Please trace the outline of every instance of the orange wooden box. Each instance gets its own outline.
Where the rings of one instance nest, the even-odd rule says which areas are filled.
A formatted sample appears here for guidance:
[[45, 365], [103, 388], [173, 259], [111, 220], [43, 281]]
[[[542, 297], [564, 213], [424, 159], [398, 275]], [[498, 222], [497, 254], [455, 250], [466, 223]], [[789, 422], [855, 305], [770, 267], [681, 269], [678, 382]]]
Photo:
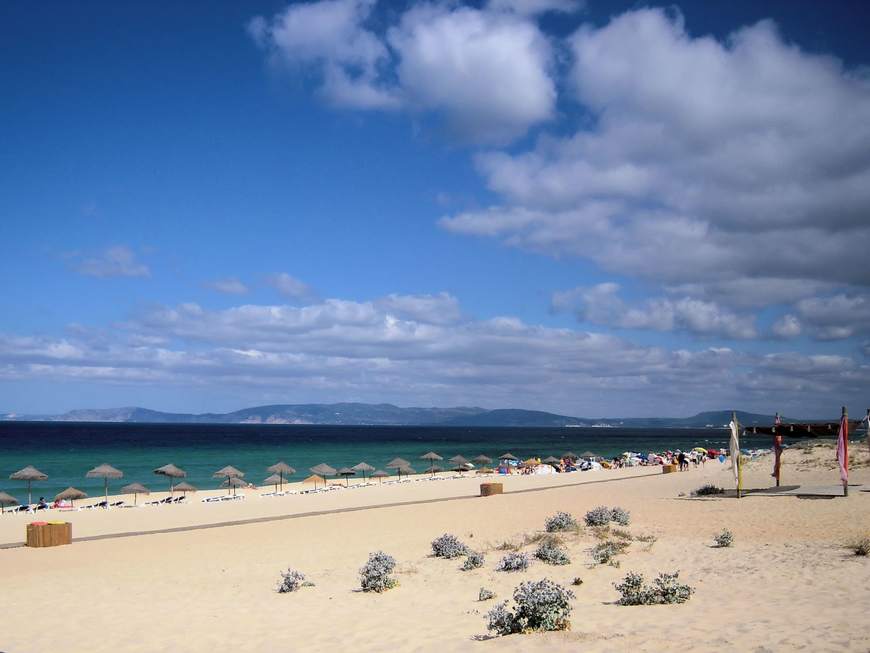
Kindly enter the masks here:
[[484, 497], [503, 493], [503, 483], [490, 483], [482, 483], [480, 486], [480, 496]]
[[666, 465], [662, 465], [662, 473], [666, 474], [676, 472], [678, 466], [675, 464], [670, 464]]

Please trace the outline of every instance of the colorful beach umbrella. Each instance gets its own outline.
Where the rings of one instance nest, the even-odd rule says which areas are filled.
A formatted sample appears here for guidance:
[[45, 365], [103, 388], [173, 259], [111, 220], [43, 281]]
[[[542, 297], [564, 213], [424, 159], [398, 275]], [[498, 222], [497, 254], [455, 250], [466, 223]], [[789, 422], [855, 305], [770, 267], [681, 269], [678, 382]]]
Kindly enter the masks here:
[[45, 480], [49, 477], [33, 466], [29, 465], [11, 474], [9, 478], [12, 480], [22, 480], [27, 481], [28, 495], [28, 504], [32, 504], [32, 493], [31, 489], [32, 481], [37, 480]]
[[86, 478], [104, 478], [104, 494], [105, 508], [108, 509], [108, 479], [118, 479], [123, 477], [123, 472], [106, 463], [104, 463], [96, 467], [86, 473]]

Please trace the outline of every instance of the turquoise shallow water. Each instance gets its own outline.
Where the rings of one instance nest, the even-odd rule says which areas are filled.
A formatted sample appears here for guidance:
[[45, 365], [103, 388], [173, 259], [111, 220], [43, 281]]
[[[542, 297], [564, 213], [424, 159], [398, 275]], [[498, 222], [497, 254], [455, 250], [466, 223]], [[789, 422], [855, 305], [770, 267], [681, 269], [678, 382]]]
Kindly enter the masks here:
[[[613, 456], [627, 450], [643, 452], [699, 446], [706, 448], [727, 446], [727, 431], [714, 429], [525, 428], [357, 427], [278, 425], [215, 425], [29, 422], [0, 422], [0, 487], [22, 501], [26, 500], [26, 483], [8, 480], [10, 474], [30, 463], [49, 475], [49, 480], [34, 483], [34, 500], [40, 496], [51, 497], [71, 484], [95, 497], [102, 494], [102, 479], [85, 479], [86, 471], [105, 461], [124, 472], [124, 479], [111, 482], [110, 491], [130, 482], [141, 482], [155, 491], [167, 488], [167, 479], [153, 475], [152, 469], [171, 462], [188, 471], [187, 481], [202, 489], [215, 489], [221, 481], [212, 477], [213, 471], [230, 464], [245, 472], [246, 480], [259, 484], [268, 474], [264, 468], [282, 459], [298, 471], [290, 480], [300, 480], [309, 475], [309, 468], [323, 461], [336, 468], [365, 461], [379, 469], [397, 455], [410, 461], [419, 472], [427, 466], [419, 457], [432, 449], [446, 459], [459, 453], [469, 459], [482, 453], [493, 458], [507, 451], [520, 457], [557, 455], [570, 450], [578, 454], [588, 450], [604, 456]], [[741, 444], [745, 448], [770, 447], [769, 436], [743, 437]]]

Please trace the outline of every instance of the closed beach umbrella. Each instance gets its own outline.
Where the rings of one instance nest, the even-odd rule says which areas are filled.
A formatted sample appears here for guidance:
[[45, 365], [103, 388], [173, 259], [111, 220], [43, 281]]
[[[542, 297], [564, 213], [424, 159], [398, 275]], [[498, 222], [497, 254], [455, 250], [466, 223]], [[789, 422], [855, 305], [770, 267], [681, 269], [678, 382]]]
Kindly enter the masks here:
[[312, 475], [302, 481], [303, 484], [314, 484], [316, 489], [318, 482], [323, 482], [325, 486], [326, 482], [325, 479], [317, 475]]
[[334, 476], [337, 474], [337, 470], [325, 463], [320, 464], [315, 466], [309, 469], [314, 474], [323, 477], [325, 486], [327, 484], [326, 477], [329, 476]]
[[382, 479], [389, 476], [389, 473], [383, 470], [377, 470], [372, 473], [372, 478], [379, 478], [379, 483], [382, 483]]
[[134, 494], [134, 505], [137, 505], [138, 497], [138, 493], [146, 494], [150, 494], [150, 490], [145, 486], [139, 483], [132, 483], [122, 487], [122, 492], [128, 494]]
[[75, 500], [86, 498], [88, 494], [74, 487], [69, 487], [64, 490], [55, 496], [55, 501], [69, 500], [73, 506]]
[[104, 492], [105, 508], [108, 508], [108, 481], [110, 478], [115, 479], [123, 478], [123, 472], [106, 463], [104, 463], [87, 472], [86, 475], [87, 478], [104, 478]]
[[479, 455], [472, 460], [479, 464], [484, 465], [488, 465], [492, 463], [492, 459], [490, 457], [483, 455]]
[[353, 469], [346, 467], [342, 467], [344, 468], [339, 469], [337, 473], [345, 478], [346, 484], [346, 488], [348, 485], [348, 480], [350, 476], [353, 476], [357, 473]]
[[363, 474], [365, 481], [366, 474], [374, 471], [375, 469], [374, 467], [365, 462], [361, 462], [351, 468], [352, 469]]
[[277, 474], [273, 474], [262, 481], [262, 485], [267, 485], [271, 484], [275, 486], [275, 490], [277, 493], [279, 484], [282, 483], [282, 479], [281, 475]]
[[[244, 476], [244, 473], [232, 466], [226, 466], [221, 469], [215, 472], [213, 475], [214, 478], [240, 478]], [[233, 486], [228, 486], [228, 495], [229, 493], [229, 487]], [[223, 483], [220, 487], [224, 487]]]
[[185, 497], [187, 492], [196, 492], [197, 488], [189, 483], [185, 481], [178, 483], [175, 487], [175, 489], [182, 492]]
[[0, 491], [0, 512], [5, 512], [5, 506], [16, 505], [19, 503], [17, 499], [9, 494], [5, 492]]
[[387, 463], [386, 468], [389, 469], [396, 469], [396, 472], [400, 480], [403, 469], [410, 467], [410, 462], [402, 458], [397, 457]]
[[283, 480], [285, 476], [289, 476], [295, 474], [296, 470], [283, 461], [279, 461], [279, 462], [267, 468], [266, 471], [272, 474], [278, 474], [279, 478], [279, 484], [282, 490], [283, 488]]
[[154, 474], [166, 476], [170, 479], [170, 497], [173, 493], [174, 488], [173, 485], [175, 479], [186, 477], [186, 472], [182, 469], [171, 463], [153, 470]]
[[15, 480], [22, 480], [27, 481], [28, 493], [28, 504], [32, 503], [32, 498], [31, 485], [33, 480], [46, 480], [48, 476], [32, 466], [28, 465], [22, 469], [10, 475], [10, 479]]

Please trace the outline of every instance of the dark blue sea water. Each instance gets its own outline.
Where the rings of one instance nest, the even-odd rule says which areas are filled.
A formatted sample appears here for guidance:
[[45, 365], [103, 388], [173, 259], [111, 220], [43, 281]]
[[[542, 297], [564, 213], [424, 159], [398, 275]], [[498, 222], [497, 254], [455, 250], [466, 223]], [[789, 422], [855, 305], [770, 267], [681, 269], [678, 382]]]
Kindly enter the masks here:
[[[323, 461], [336, 468], [365, 461], [379, 469], [397, 455], [410, 461], [420, 471], [427, 465], [418, 457], [432, 449], [446, 459], [459, 453], [469, 459], [482, 453], [494, 458], [508, 451], [520, 457], [557, 455], [570, 450], [579, 454], [587, 450], [609, 457], [628, 450], [643, 452], [699, 446], [707, 448], [727, 446], [728, 431], [715, 429], [523, 428], [374, 427], [273, 425], [220, 425], [29, 422], [0, 422], [0, 488], [26, 501], [25, 483], [8, 480], [9, 474], [31, 463], [49, 476], [47, 481], [34, 483], [34, 497], [52, 497], [70, 484], [96, 497], [102, 494], [102, 479], [85, 479], [85, 472], [99, 464], [106, 462], [125, 472], [122, 480], [112, 481], [111, 490], [136, 480], [155, 490], [167, 489], [167, 479], [153, 475], [152, 469], [171, 462], [188, 471], [187, 481], [204, 490], [218, 487], [220, 480], [211, 477], [215, 470], [230, 464], [245, 472], [245, 479], [258, 484], [267, 476], [266, 467], [282, 459], [298, 470], [292, 481], [309, 476], [309, 468]], [[770, 447], [769, 436], [743, 437], [742, 447]]]

